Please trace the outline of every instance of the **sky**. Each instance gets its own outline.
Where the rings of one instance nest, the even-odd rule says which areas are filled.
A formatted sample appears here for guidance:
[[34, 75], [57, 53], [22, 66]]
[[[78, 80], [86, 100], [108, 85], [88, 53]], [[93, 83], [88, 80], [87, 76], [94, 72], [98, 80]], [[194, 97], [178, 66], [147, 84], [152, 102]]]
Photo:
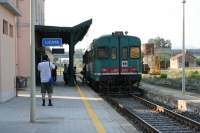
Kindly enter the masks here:
[[[153, 38], [160, 37], [166, 40], [171, 40], [173, 50], [174, 49], [183, 49], [183, 5], [182, 0], [117, 0], [45, 0], [45, 25], [55, 26], [72, 27], [85, 21], [92, 19], [92, 23], [86, 35], [83, 40], [77, 43], [75, 48], [79, 48], [84, 49], [91, 43], [93, 39], [97, 38], [102, 35], [106, 34], [110, 34], [116, 31], [128, 31], [128, 35], [136, 36], [140, 38], [142, 44], [147, 43], [149, 38]], [[200, 48], [200, 0], [186, 0], [185, 7], [185, 46], [188, 49]]]

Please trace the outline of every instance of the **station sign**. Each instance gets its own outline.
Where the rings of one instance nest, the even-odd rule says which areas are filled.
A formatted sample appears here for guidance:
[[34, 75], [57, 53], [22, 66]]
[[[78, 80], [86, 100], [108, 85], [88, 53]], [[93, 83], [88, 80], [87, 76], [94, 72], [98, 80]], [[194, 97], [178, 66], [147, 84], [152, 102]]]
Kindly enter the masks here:
[[54, 49], [53, 47], [52, 52], [52, 54], [64, 54], [65, 52], [63, 48], [58, 49]]
[[62, 46], [62, 38], [43, 38], [42, 40], [42, 44], [44, 47], [47, 46]]

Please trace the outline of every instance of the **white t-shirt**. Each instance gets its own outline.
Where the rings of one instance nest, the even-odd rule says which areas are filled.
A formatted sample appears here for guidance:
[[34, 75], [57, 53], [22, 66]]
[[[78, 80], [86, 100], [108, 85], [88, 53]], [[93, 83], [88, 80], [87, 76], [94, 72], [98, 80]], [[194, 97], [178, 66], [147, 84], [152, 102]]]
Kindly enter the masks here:
[[38, 69], [40, 72], [40, 78], [42, 83], [47, 82], [48, 82], [51, 77], [51, 70], [54, 69], [55, 69], [55, 65], [52, 63], [50, 62], [49, 64], [49, 61], [44, 61], [46, 62], [42, 62], [38, 64]]

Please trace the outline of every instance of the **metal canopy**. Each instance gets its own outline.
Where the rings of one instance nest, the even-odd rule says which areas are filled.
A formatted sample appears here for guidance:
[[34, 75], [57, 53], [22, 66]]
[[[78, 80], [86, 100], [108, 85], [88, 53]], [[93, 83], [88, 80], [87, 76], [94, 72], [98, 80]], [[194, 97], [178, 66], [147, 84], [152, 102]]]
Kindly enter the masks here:
[[[73, 27], [61, 27], [49, 26], [39, 25], [35, 25], [35, 33], [36, 33], [42, 38], [62, 38], [62, 43], [64, 44], [68, 44], [69, 46], [69, 54], [70, 70], [73, 70], [73, 64], [74, 46], [78, 43], [76, 42], [81, 41], [87, 32], [89, 28], [92, 23], [92, 19], [91, 19], [77, 25]], [[69, 82], [71, 86], [75, 86], [74, 81], [73, 71], [70, 72]]]
[[39, 25], [35, 25], [35, 32], [39, 34], [41, 38], [54, 38], [59, 37], [57, 38], [62, 38], [62, 39], [63, 44], [74, 45], [69, 43], [71, 43], [70, 37], [72, 33], [74, 36], [74, 41], [73, 39], [74, 44], [77, 44], [77, 42], [82, 40], [85, 35], [90, 27], [90, 26], [92, 23], [92, 19], [91, 19], [89, 20], [88, 20], [77, 25], [73, 27], [61, 27], [51, 26]]

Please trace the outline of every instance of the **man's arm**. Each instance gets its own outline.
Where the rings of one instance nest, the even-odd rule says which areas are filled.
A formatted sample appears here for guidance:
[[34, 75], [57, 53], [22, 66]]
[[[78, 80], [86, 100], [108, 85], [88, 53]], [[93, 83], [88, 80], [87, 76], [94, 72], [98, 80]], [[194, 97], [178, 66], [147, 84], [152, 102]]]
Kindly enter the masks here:
[[50, 65], [52, 69], [55, 69], [55, 65], [54, 64], [50, 62]]

